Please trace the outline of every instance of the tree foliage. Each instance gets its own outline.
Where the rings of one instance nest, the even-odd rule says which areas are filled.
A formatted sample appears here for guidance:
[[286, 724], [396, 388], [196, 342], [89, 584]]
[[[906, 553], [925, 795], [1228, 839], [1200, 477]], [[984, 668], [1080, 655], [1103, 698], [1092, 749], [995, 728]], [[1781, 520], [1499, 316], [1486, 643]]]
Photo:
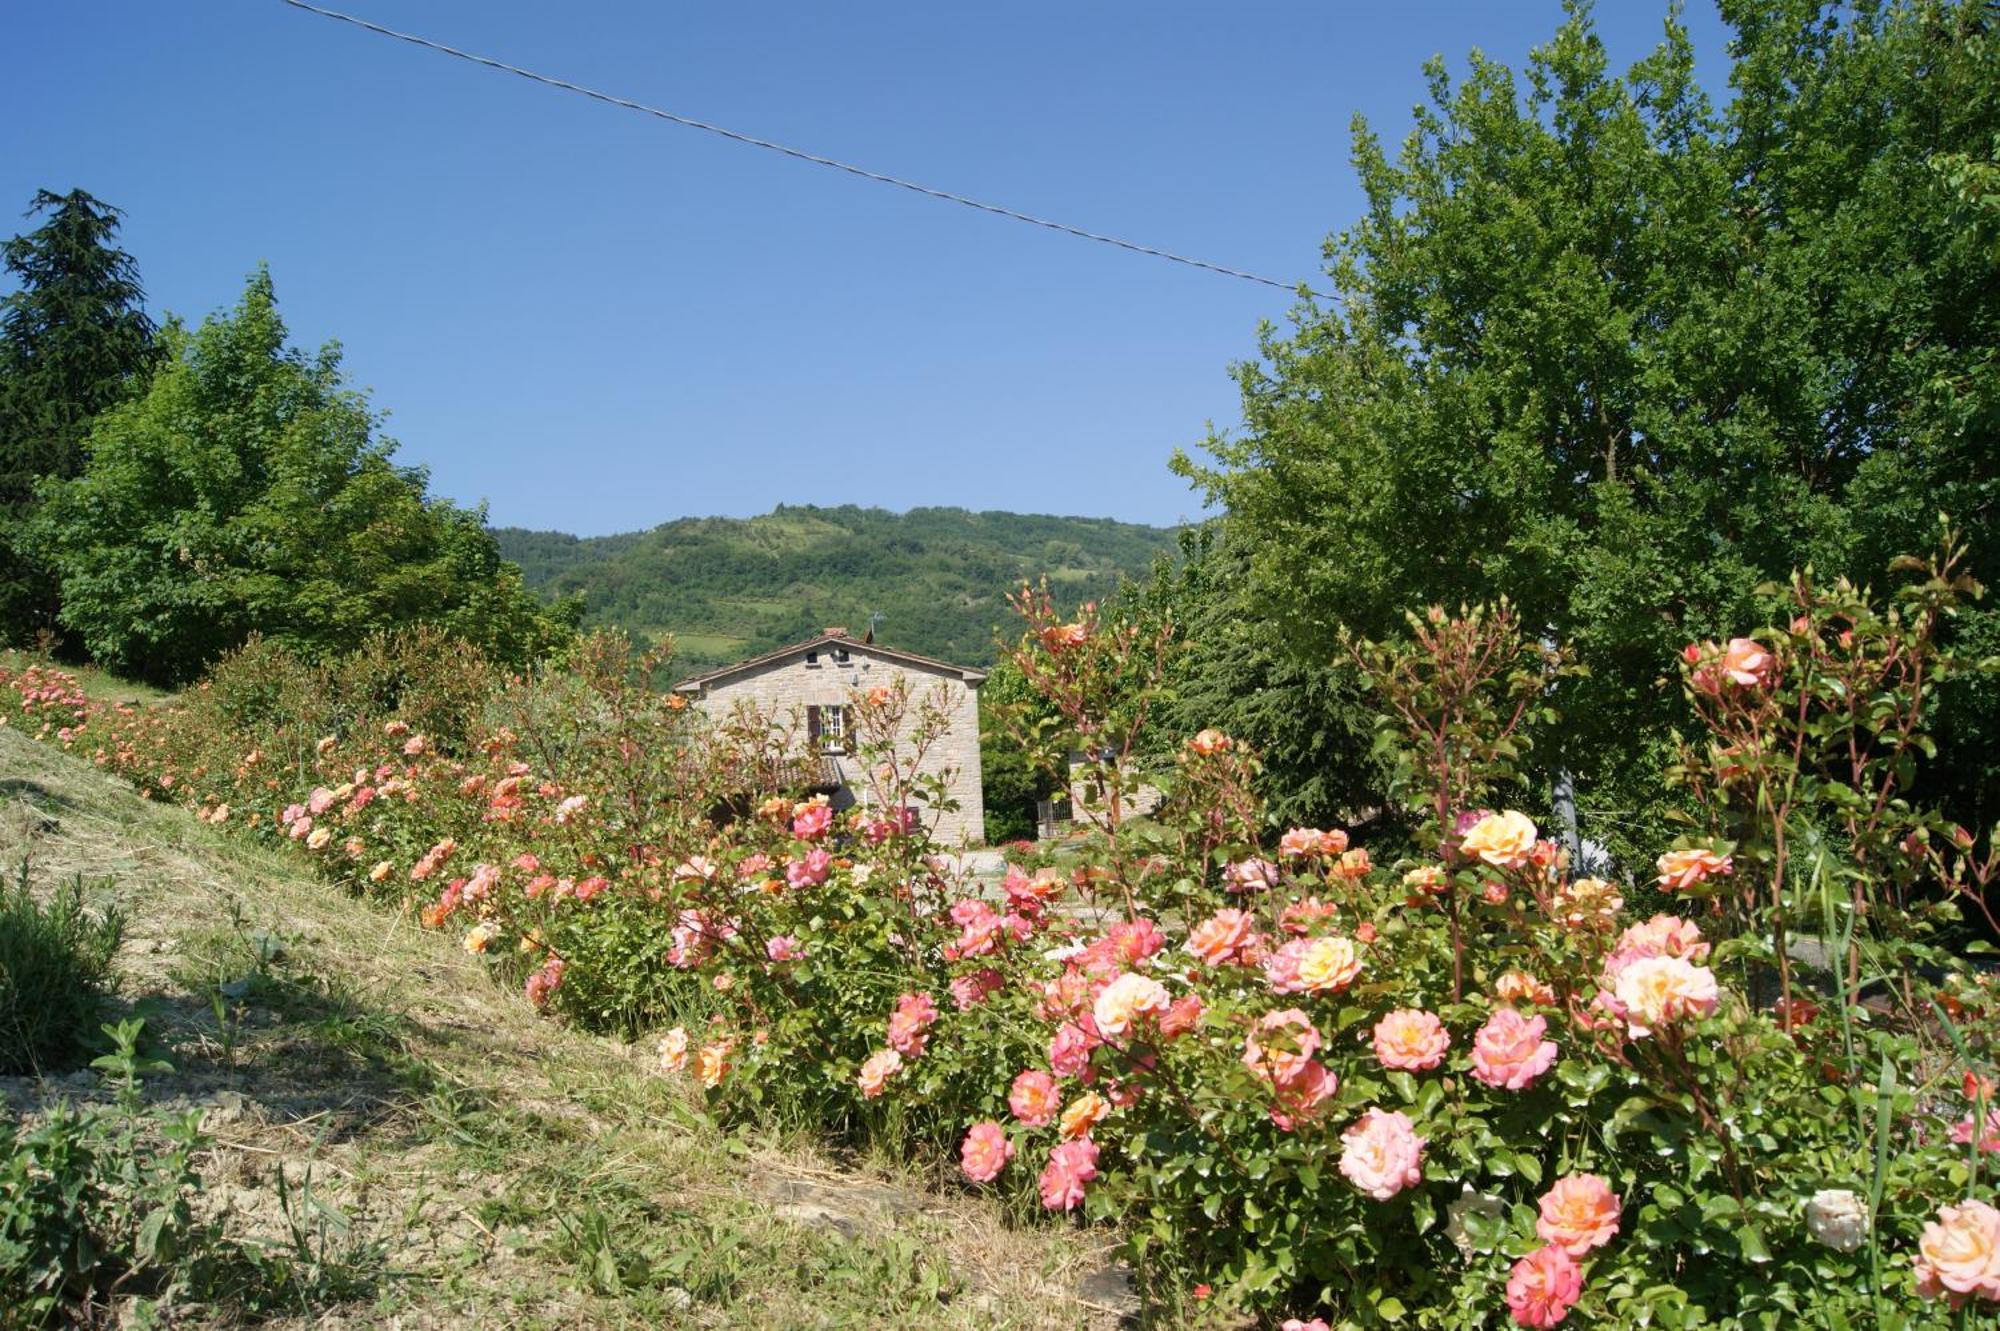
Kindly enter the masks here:
[[505, 661], [529, 660], [567, 634], [563, 611], [546, 611], [522, 589], [518, 570], [501, 559], [481, 514], [429, 496], [423, 469], [398, 467], [365, 399], [345, 386], [335, 345], [310, 356], [288, 346], [268, 273], [257, 272], [233, 312], [209, 318], [194, 332], [170, 325], [162, 335], [168, 356], [144, 395], [105, 411], [89, 434], [89, 464], [77, 478], [43, 484], [43, 508], [30, 532], [34, 548], [63, 578], [62, 621], [103, 665], [153, 681], [179, 684], [256, 631], [313, 655], [352, 647], [376, 629], [433, 624]]
[[142, 308], [144, 295], [133, 258], [113, 245], [119, 213], [80, 188], [64, 195], [39, 190], [26, 215], [48, 214], [40, 228], [5, 242], [0, 255], [17, 288], [0, 302], [0, 639], [21, 639], [54, 625], [57, 591], [48, 571], [29, 562], [18, 548], [18, 528], [34, 508], [36, 483], [43, 477], [71, 478], [81, 472], [86, 458], [85, 439], [93, 419], [143, 381], [155, 362], [154, 326]]
[[879, 611], [881, 640], [905, 649], [972, 666], [993, 661], [995, 632], [1011, 619], [1004, 596], [1023, 580], [1047, 576], [1066, 605], [1108, 597], [1125, 577], [1140, 575], [1173, 538], [1163, 529], [1111, 520], [924, 507], [897, 514], [874, 508], [785, 505], [756, 518], [684, 518], [644, 532], [593, 538], [502, 528], [497, 533], [504, 555], [520, 563], [530, 587], [585, 596], [589, 621], [648, 637], [673, 634], [678, 664], [694, 670], [725, 663], [811, 636], [827, 625], [847, 625], [859, 633]]
[[[1609, 841], [1658, 795], [1657, 759], [1681, 704], [1658, 666], [1683, 644], [1768, 612], [1755, 589], [1799, 563], [1868, 581], [1897, 553], [1929, 548], [1941, 509], [1972, 534], [1978, 577], [1991, 582], [2000, 558], [1994, 523], [2000, 414], [2000, 214], [1991, 185], [2000, 127], [2000, 17], [1986, 4], [1923, 0], [1841, 6], [1808, 0], [1728, 0], [1732, 95], [1718, 108], [1699, 85], [1687, 32], [1669, 15], [1659, 47], [1618, 77], [1582, 3], [1520, 74], [1475, 52], [1462, 82], [1431, 64], [1429, 101], [1397, 154], [1357, 120], [1352, 151], [1369, 203], [1363, 219], [1327, 245], [1337, 303], [1306, 302], [1239, 372], [1246, 422], [1241, 435], [1209, 441], [1215, 464], [1176, 463], [1228, 509], [1229, 547], [1243, 562], [1242, 596], [1270, 645], [1306, 676], [1280, 687], [1303, 716], [1345, 629], [1379, 637], [1409, 609], [1509, 597], [1534, 633], [1573, 643], [1588, 674], [1561, 682], [1562, 734], [1537, 750], [1545, 779], [1562, 767], [1577, 773], [1589, 831]], [[1974, 742], [2000, 728], [1991, 688], [1952, 699], [1962, 720], [1934, 779], [1963, 816], [2000, 812], [2000, 771]], [[1990, 610], [1962, 613], [1957, 632], [1993, 639]]]

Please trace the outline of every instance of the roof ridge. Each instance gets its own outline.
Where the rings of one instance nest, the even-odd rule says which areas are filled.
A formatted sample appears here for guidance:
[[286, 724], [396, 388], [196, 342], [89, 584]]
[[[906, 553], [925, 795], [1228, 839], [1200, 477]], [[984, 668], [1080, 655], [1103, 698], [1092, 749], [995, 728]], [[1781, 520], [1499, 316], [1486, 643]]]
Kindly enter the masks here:
[[845, 635], [822, 632], [810, 638], [685, 678], [672, 686], [675, 692], [695, 689], [728, 675], [833, 643], [846, 650], [872, 653], [890, 660], [912, 663], [954, 673], [967, 683], [983, 682], [987, 674], [984, 669], [959, 665], [917, 653], [884, 646], [880, 643], [857, 640]]

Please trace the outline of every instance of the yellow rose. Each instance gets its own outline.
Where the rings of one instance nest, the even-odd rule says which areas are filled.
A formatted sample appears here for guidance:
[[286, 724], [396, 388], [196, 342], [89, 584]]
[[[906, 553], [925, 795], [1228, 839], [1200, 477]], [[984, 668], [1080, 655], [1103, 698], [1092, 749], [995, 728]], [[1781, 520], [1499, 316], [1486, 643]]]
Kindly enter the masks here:
[[1484, 817], [1467, 832], [1460, 845], [1461, 854], [1499, 868], [1517, 868], [1528, 862], [1538, 838], [1537, 827], [1525, 814], [1511, 810]]

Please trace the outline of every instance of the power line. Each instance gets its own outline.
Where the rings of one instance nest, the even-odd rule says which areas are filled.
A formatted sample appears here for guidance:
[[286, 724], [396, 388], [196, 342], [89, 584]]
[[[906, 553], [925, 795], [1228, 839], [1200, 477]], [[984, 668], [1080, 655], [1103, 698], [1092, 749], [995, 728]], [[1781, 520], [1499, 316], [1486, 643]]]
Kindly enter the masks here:
[[[678, 114], [381, 25], [351, 15], [298, 0], [282, 0], [291, 7], [548, 86], [789, 157], [976, 210], [1136, 253], [1300, 294], [1300, 285], [1283, 281], [1080, 228], [886, 174]], [[1320, 299], [1332, 299], [1306, 288], [1301, 294]]]

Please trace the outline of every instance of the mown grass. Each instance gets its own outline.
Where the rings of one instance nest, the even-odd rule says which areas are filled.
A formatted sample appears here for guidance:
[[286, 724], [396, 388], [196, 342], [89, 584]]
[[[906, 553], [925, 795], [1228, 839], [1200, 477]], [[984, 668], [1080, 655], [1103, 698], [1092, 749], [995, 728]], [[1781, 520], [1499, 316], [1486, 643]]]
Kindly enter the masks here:
[[[1100, 1243], [1084, 1232], [1013, 1226], [981, 1200], [932, 1190], [916, 1166], [838, 1164], [803, 1141], [719, 1127], [680, 1086], [649, 1074], [646, 1053], [558, 1027], [488, 981], [478, 961], [399, 917], [297, 876], [293, 863], [137, 798], [81, 761], [0, 730], [0, 864], [28, 858], [37, 891], [81, 872], [130, 920], [118, 961], [122, 1003], [143, 1015], [173, 1073], [148, 1080], [149, 1099], [204, 1108], [215, 1145], [202, 1165], [205, 1200], [240, 1235], [286, 1253], [287, 1288], [248, 1292], [240, 1304], [193, 1315], [190, 1324], [234, 1324], [248, 1307], [271, 1326], [723, 1327], [772, 1321], [822, 1327], [1079, 1327], [1116, 1320], [1077, 1294], [1080, 1278], [1101, 1264]], [[32, 1116], [58, 1088], [14, 1078], [0, 1093]]]

